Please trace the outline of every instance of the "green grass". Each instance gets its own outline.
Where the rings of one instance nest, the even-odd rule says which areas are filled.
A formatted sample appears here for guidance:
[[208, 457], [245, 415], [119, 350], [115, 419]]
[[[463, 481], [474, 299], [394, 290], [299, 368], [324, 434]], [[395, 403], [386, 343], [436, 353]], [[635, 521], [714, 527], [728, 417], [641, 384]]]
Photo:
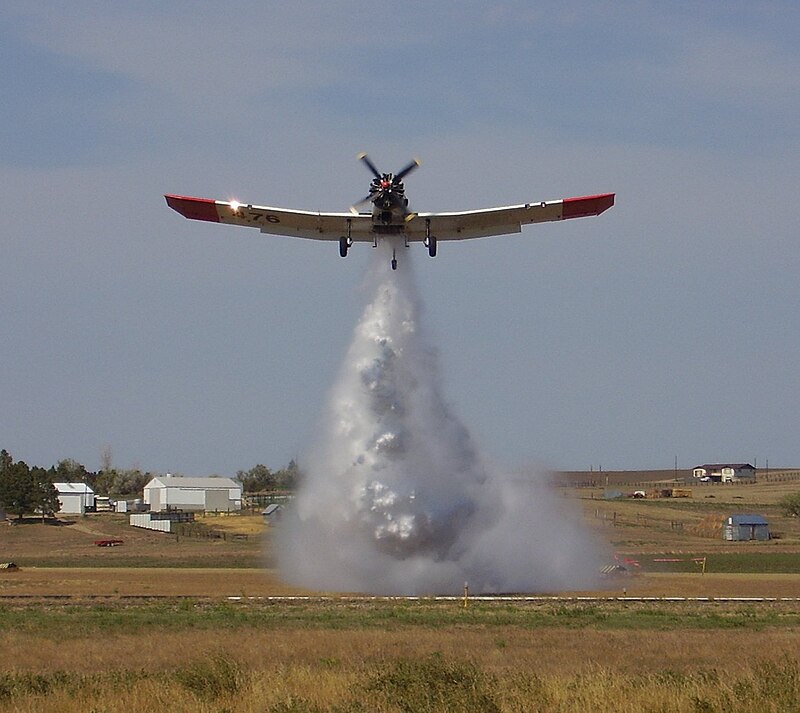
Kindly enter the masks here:
[[179, 553], [147, 555], [125, 555], [121, 553], [118, 557], [108, 552], [108, 548], [96, 548], [96, 552], [74, 556], [45, 557], [29, 556], [17, 557], [12, 560], [23, 569], [36, 567], [43, 568], [61, 567], [70, 568], [122, 568], [145, 569], [151, 568], [188, 569], [202, 568], [227, 569], [254, 569], [273, 565], [273, 562], [258, 551], [252, 553], [230, 554], [223, 552], [197, 555], [193, 553], [183, 556]]
[[344, 603], [263, 604], [215, 603], [182, 600], [174, 602], [150, 602], [97, 604], [19, 605], [0, 605], [0, 630], [64, 638], [79, 638], [112, 633], [176, 632], [189, 630], [286, 629], [362, 630], [367, 629], [393, 630], [475, 626], [486, 628], [511, 626], [532, 629], [547, 627], [574, 629], [592, 628], [608, 630], [741, 629], [800, 626], [800, 611], [788, 606], [764, 605], [759, 607], [723, 603], [701, 604], [688, 603], [661, 604], [610, 602], [588, 605], [583, 603], [518, 605], [475, 603], [465, 610], [456, 603], [411, 603], [381, 602], [354, 606]]
[[[800, 573], [800, 554], [784, 552], [744, 551], [723, 553], [709, 552], [698, 552], [675, 554], [666, 553], [637, 555], [633, 558], [638, 561], [645, 572], [701, 572], [701, 565], [691, 559], [706, 557], [706, 572], [726, 574], [739, 573], [765, 574]], [[679, 562], [663, 562], [653, 561], [662, 558], [671, 558], [683, 560]]]

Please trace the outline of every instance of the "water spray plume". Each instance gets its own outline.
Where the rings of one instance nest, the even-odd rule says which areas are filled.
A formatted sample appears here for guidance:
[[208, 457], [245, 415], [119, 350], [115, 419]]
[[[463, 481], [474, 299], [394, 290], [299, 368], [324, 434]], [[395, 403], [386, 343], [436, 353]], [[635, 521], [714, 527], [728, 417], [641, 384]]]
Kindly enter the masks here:
[[306, 475], [294, 505], [279, 531], [280, 566], [285, 579], [313, 589], [398, 594], [459, 593], [467, 580], [473, 592], [542, 591], [589, 586], [599, 558], [588, 537], [566, 516], [559, 500], [544, 486], [495, 472], [481, 457], [472, 438], [443, 397], [437, 356], [420, 324], [421, 305], [413, 278], [411, 256], [405, 255], [399, 271], [388, 271], [384, 252], [376, 248], [367, 277], [372, 297], [360, 320], [331, 396], [317, 442], [302, 464]]

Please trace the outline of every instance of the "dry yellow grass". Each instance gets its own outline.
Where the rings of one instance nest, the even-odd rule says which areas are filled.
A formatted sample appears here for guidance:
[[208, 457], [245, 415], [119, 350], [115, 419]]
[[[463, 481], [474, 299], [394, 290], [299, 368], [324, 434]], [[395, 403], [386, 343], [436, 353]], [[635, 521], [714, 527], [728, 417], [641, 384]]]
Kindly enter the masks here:
[[[800, 647], [797, 631], [701, 631], [661, 632], [449, 627], [438, 630], [359, 631], [305, 630], [195, 632], [97, 637], [71, 641], [67, 648], [51, 637], [35, 638], [7, 631], [0, 638], [0, 656], [6, 664], [6, 681], [36, 682], [36, 675], [56, 682], [43, 693], [21, 691], [4, 697], [0, 683], [0, 711], [128, 711], [132, 710], [265, 711], [363, 710], [392, 712], [401, 710], [496, 711], [652, 711], [747, 710], [730, 704], [734, 694], [752, 707], [754, 694], [744, 695], [748, 686], [760, 695], [756, 711], [783, 711], [792, 689]], [[766, 697], [756, 689], [764, 675], [773, 677]], [[426, 696], [425, 688], [440, 687], [444, 702]], [[747, 656], [725, 657], [724, 651], [749, 652]]]
[[[92, 674], [114, 669], [144, 670], [150, 672], [169, 671], [217, 656], [240, 662], [246, 668], [274, 669], [301, 666], [323, 669], [333, 666], [351, 669], [364, 664], [404, 658], [423, 658], [438, 653], [449, 659], [475, 662], [490, 672], [535, 671], [540, 674], [583, 673], [599, 666], [614, 672], [628, 674], [669, 670], [685, 672], [722, 665], [733, 673], [760, 662], [800, 657], [800, 638], [796, 629], [736, 630], [703, 630], [657, 631], [548, 628], [533, 629], [511, 626], [473, 627], [467, 625], [434, 629], [411, 627], [390, 630], [282, 629], [253, 631], [242, 628], [217, 631], [171, 631], [70, 639], [68, 647], [58, 638], [14, 632], [0, 633], [0, 656], [6, 670], [37, 672], [60, 671]], [[748, 656], [725, 658], [723, 651], [749, 651]]]
[[[27, 568], [14, 572], [0, 572], [0, 596], [50, 596], [54, 595], [85, 596], [189, 596], [194, 597], [273, 596], [311, 595], [316, 592], [285, 584], [275, 569], [237, 568], [72, 568]], [[564, 595], [702, 597], [800, 597], [800, 574], [703, 574], [697, 573], [648, 573], [632, 577], [615, 578], [607, 581], [605, 588], [591, 591], [565, 592]]]
[[209, 597], [307, 594], [307, 591], [282, 583], [275, 570], [250, 568], [98, 568], [70, 567], [66, 568], [24, 568], [20, 571], [0, 573], [0, 595], [65, 595], [76, 596], [95, 595], [118, 596], [186, 596]]
[[196, 520], [214, 529], [234, 534], [258, 535], [263, 534], [267, 528], [262, 515], [248, 514], [233, 514], [231, 515], [208, 515], [198, 516]]

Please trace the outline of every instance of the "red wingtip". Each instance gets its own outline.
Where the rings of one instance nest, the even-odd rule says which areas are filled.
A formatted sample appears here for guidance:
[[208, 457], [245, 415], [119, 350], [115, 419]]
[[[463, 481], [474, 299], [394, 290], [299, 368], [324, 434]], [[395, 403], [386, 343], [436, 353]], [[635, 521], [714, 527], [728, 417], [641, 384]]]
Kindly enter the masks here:
[[216, 206], [216, 201], [209, 199], [196, 198], [170, 194], [166, 194], [165, 197], [168, 206], [181, 214], [186, 218], [214, 222], [220, 222], [219, 215]]
[[599, 215], [614, 205], [615, 197], [615, 193], [602, 194], [564, 199], [562, 217], [564, 219]]

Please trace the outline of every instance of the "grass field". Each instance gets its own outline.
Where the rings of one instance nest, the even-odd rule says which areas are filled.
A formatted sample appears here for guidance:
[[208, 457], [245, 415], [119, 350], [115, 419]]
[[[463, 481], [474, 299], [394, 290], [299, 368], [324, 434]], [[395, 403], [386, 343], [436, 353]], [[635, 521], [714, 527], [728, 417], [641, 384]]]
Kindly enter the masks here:
[[[788, 711], [799, 699], [800, 611], [789, 605], [678, 604], [664, 605], [619, 603], [510, 605], [477, 603], [465, 609], [457, 603], [300, 603], [275, 605], [182, 602], [139, 604], [4, 605], [0, 609], [0, 656], [6, 664], [0, 679], [0, 710], [152, 710], [169, 705], [174, 710], [231, 711], [590, 711], [602, 709], [638, 711]], [[725, 658], [719, 650], [752, 653]]]
[[[694, 487], [691, 500], [604, 500], [602, 489], [562, 487], [560, 492], [579, 507], [593, 535], [613, 544], [614, 551], [638, 563], [630, 575], [608, 579], [598, 591], [562, 594], [604, 596], [605, 601], [471, 602], [465, 609], [460, 601], [363, 601], [337, 596], [296, 601], [250, 598], [313, 594], [282, 583], [271, 548], [272, 532], [258, 516], [209, 517], [180, 537], [128, 527], [127, 517], [108, 513], [62, 519], [63, 525], [0, 524], [0, 561], [15, 561], [21, 569], [0, 573], [0, 711], [117, 711], [169, 709], [180, 711], [599, 711], [800, 711], [800, 602], [634, 602], [630, 597], [800, 597], [800, 522], [782, 515], [776, 503], [783, 494], [800, 489], [800, 483], [778, 482], [766, 485]], [[764, 513], [781, 538], [761, 543], [725, 543], [717, 523], [733, 511]], [[96, 548], [96, 539], [123, 539], [120, 547]], [[706, 558], [706, 574], [694, 560]]]

